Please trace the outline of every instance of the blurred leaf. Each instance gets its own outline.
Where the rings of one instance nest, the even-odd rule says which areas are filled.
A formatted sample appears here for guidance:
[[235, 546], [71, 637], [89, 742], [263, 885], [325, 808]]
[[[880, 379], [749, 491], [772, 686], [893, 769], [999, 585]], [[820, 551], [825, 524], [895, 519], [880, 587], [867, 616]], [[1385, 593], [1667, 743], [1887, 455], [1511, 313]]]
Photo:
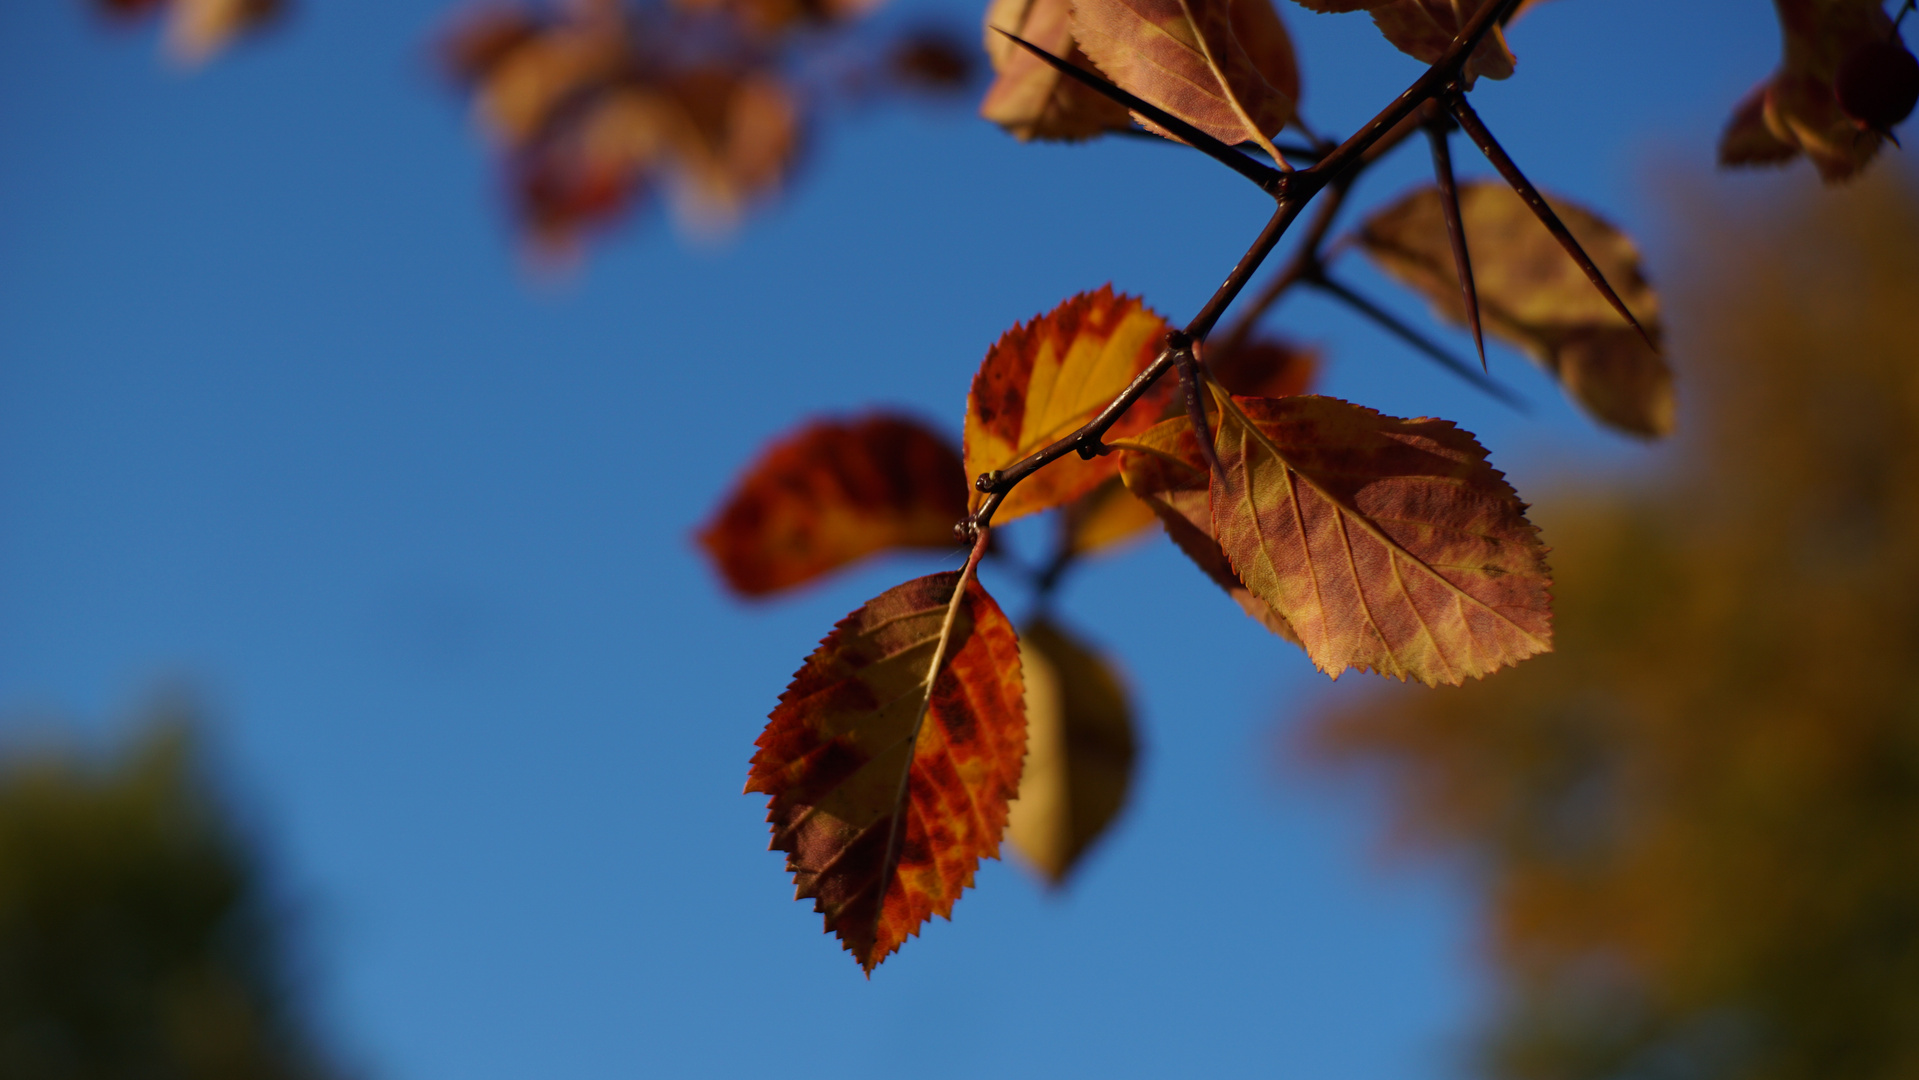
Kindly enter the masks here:
[[1078, 48], [1072, 37], [1070, 0], [992, 0], [985, 17], [984, 44], [996, 75], [980, 106], [980, 114], [1023, 140], [1082, 140], [1105, 132], [1132, 129], [1131, 114], [1122, 106], [1078, 82], [1064, 76], [996, 30], [1004, 30], [1087, 70], [1095, 66]]
[[768, 794], [774, 849], [786, 851], [799, 898], [814, 898], [826, 924], [868, 974], [933, 915], [948, 917], [983, 857], [996, 857], [1009, 801], [1016, 794], [1026, 740], [1018, 640], [1005, 616], [975, 579], [951, 572], [916, 579], [882, 594], [841, 621], [796, 674], [759, 741], [746, 791]]
[[317, 1080], [330, 1074], [295, 1015], [279, 932], [260, 869], [195, 766], [192, 742], [181, 725], [157, 726], [117, 761], [94, 763], [65, 752], [11, 752], [0, 763], [0, 1071], [11, 1080], [116, 1080], [123, 1077], [165, 1077], [180, 1080]]
[[933, 93], [951, 93], [965, 88], [973, 81], [977, 67], [977, 54], [972, 47], [944, 29], [933, 27], [923, 27], [903, 35], [891, 48], [888, 63], [892, 76], [901, 85]]
[[[1622, 320], [1516, 193], [1500, 182], [1480, 181], [1459, 185], [1460, 205], [1486, 330], [1519, 347], [1557, 376], [1571, 397], [1597, 419], [1623, 431], [1653, 438], [1671, 433], [1676, 412], [1670, 368]], [[1363, 249], [1385, 272], [1424, 295], [1442, 316], [1462, 326], [1467, 322], [1438, 188], [1426, 185], [1370, 217], [1358, 235]], [[1558, 196], [1551, 198], [1563, 222], [1656, 341], [1661, 335], [1659, 298], [1644, 277], [1636, 247], [1627, 236], [1592, 212]]]
[[[965, 469], [969, 478], [1005, 468], [1078, 429], [1112, 401], [1160, 352], [1169, 326], [1136, 298], [1114, 293], [1109, 285], [1071, 297], [1049, 313], [1013, 327], [990, 349], [971, 385], [965, 429]], [[1117, 473], [1119, 464], [1110, 455], [1086, 460], [1073, 456], [1058, 460], [1015, 487], [1000, 506], [995, 520], [1001, 523], [1077, 499]], [[1113, 438], [1139, 431], [1156, 421], [1173, 389], [1169, 378], [1134, 405], [1110, 431]], [[977, 510], [986, 496], [974, 489], [969, 506]]]
[[1319, 365], [1318, 353], [1291, 343], [1274, 339], [1251, 338], [1231, 348], [1207, 349], [1206, 364], [1215, 380], [1229, 392], [1239, 396], [1275, 398], [1307, 393], [1316, 381]]
[[1209, 490], [1208, 467], [1188, 419], [1181, 414], [1131, 438], [1112, 441], [1121, 451], [1122, 478], [1130, 491], [1153, 510], [1176, 545], [1250, 616], [1281, 638], [1298, 645], [1301, 640], [1282, 617], [1241, 583], [1215, 537]]
[[263, 26], [285, 13], [284, 0], [93, 0], [95, 8], [113, 17], [139, 17], [164, 10], [167, 14], [167, 48], [176, 59], [188, 65], [199, 65], [221, 51], [236, 38]]
[[[1113, 83], [1230, 145], [1252, 140], [1278, 160], [1271, 138], [1292, 121], [1299, 92], [1299, 74], [1290, 39], [1269, 0], [1076, 0], [1073, 7], [1073, 34], [1080, 47]], [[1151, 122], [1135, 117], [1146, 129], [1172, 137]]]
[[714, 518], [699, 534], [699, 540], [731, 587], [743, 595], [760, 596], [794, 586], [868, 555], [893, 548], [952, 548], [956, 543], [952, 527], [966, 514], [965, 476], [958, 457], [944, 437], [909, 418], [877, 415], [851, 421], [816, 421], [768, 447], [747, 469]]
[[[1395, 47], [1428, 65], [1439, 61], [1458, 34], [1488, 0], [1297, 0], [1302, 6], [1319, 13], [1369, 11], [1382, 33]], [[1463, 69], [1465, 85], [1469, 88], [1478, 76], [1502, 80], [1513, 75], [1515, 61], [1498, 26], [1494, 28], [1475, 50]]]
[[1219, 543], [1240, 580], [1295, 628], [1316, 667], [1336, 677], [1348, 666], [1435, 685], [1478, 677], [1550, 649], [1551, 629], [1545, 551], [1518, 498], [1473, 437], [1442, 420], [1402, 420], [1325, 397], [1238, 398], [1215, 393], [1221, 414], [1216, 441], [1223, 472], [1211, 478], [1212, 517]]
[[1720, 143], [1719, 156], [1723, 165], [1773, 164], [1803, 153], [1815, 163], [1823, 179], [1830, 183], [1845, 180], [1867, 164], [1878, 150], [1883, 137], [1855, 122], [1841, 107], [1834, 88], [1843, 64], [1856, 52], [1892, 38], [1892, 23], [1879, 0], [1774, 0], [1781, 26], [1784, 57], [1780, 68], [1738, 105]]
[[1492, 680], [1441, 693], [1374, 692], [1313, 723], [1313, 745], [1328, 759], [1374, 767], [1385, 783], [1401, 842], [1444, 851], [1483, 877], [1485, 932], [1503, 984], [1483, 1074], [1503, 1080], [1905, 1080], [1919, 1060], [1919, 690], [1919, 446], [1910, 435], [1918, 424], [1919, 208], [1910, 177], [1883, 174], [1822, 198], [1807, 182], [1744, 201], [1703, 189], [1671, 216], [1685, 225], [1690, 372], [1700, 385], [1697, 433], [1657, 487], [1638, 477], [1597, 498], [1586, 485], [1543, 503], [1538, 515], [1555, 538], [1556, 653]]
[[1125, 806], [1138, 747], [1126, 690], [1107, 661], [1047, 619], [1031, 621], [1020, 638], [1027, 722], [1027, 754], [1016, 800], [1010, 806], [1006, 838], [1050, 884], [1061, 885], [1093, 842], [1103, 834]]
[[1139, 538], [1157, 521], [1153, 509], [1130, 493], [1117, 475], [1103, 482], [1091, 492], [1064, 506], [1061, 510], [1066, 549], [1074, 555], [1082, 555], [1123, 544]]

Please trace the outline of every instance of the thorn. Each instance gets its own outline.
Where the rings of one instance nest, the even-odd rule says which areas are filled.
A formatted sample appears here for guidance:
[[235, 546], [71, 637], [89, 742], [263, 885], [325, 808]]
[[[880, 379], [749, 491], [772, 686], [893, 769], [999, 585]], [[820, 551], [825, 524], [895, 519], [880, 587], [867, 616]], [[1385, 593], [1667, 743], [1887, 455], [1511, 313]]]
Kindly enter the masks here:
[[1504, 385], [1481, 372], [1474, 372], [1467, 363], [1458, 359], [1415, 329], [1348, 287], [1327, 277], [1322, 270], [1301, 279], [1306, 283], [1329, 294], [1451, 372], [1495, 399], [1521, 413], [1526, 413], [1528, 409], [1524, 400]]
[[1101, 76], [1081, 68], [1007, 31], [994, 27], [998, 32], [1060, 72], [1155, 123], [1204, 153], [1251, 180], [1270, 194], [1278, 195], [1284, 173], [1259, 163], [1210, 134], [1115, 85]]
[[1458, 192], [1451, 158], [1449, 141], [1454, 125], [1443, 110], [1429, 102], [1423, 124], [1431, 146], [1433, 165], [1464, 307], [1483, 372], [1489, 372], [1484, 345], [1481, 312], [1459, 203]]
[[1198, 356], [1200, 343], [1175, 331], [1179, 340], [1175, 341], [1175, 335], [1168, 335], [1168, 346], [1174, 350], [1175, 361], [1185, 393], [1188, 418], [1193, 427], [1197, 443], [1213, 474], [1223, 479], [1225, 474], [1217, 453], [1203, 397], [1204, 385], [1199, 366]]
[[1523, 199], [1542, 223], [1614, 308], [1640, 335], [1655, 353], [1661, 352], [1659, 346], [1618, 295], [1603, 274], [1539, 192], [1516, 166], [1469, 104], [1465, 95], [1456, 91], [1447, 95], [1447, 103], [1458, 122], [1504, 179]]

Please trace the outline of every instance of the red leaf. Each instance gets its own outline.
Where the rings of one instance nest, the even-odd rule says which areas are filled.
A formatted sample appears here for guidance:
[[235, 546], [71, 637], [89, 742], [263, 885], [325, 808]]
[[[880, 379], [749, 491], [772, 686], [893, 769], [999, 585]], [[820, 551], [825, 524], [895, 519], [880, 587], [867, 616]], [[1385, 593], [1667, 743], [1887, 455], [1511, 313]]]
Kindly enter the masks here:
[[868, 973], [935, 914], [946, 918], [983, 857], [997, 857], [1009, 805], [1018, 788], [1026, 741], [1019, 644], [1009, 622], [975, 578], [950, 571], [907, 582], [870, 601], [838, 624], [795, 676], [759, 740], [746, 791], [768, 794], [774, 849], [785, 851], [799, 898], [814, 898], [826, 925]]
[[697, 537], [732, 588], [745, 595], [760, 596], [797, 585], [867, 555], [894, 547], [942, 548], [954, 546], [953, 526], [966, 514], [966, 484], [959, 458], [944, 438], [912, 419], [881, 415], [854, 421], [818, 421], [772, 445], [749, 467], [712, 522]]

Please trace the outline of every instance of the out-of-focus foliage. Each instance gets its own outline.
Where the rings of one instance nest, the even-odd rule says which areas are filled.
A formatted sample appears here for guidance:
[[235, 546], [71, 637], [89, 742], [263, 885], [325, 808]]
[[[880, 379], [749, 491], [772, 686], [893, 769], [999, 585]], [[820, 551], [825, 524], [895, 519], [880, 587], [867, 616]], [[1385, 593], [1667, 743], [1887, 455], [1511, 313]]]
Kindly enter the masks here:
[[184, 727], [159, 727], [113, 762], [90, 761], [68, 753], [16, 752], [0, 759], [0, 1075], [17, 1080], [312, 1080], [330, 1075], [296, 1021], [288, 994], [280, 942], [254, 857], [208, 794]]
[[[1394, 46], [1427, 64], [1438, 60], [1462, 28], [1482, 6], [1482, 0], [1297, 0], [1302, 6], [1320, 13], [1368, 11], [1383, 34]], [[1497, 28], [1479, 46], [1464, 70], [1468, 86], [1479, 76], [1502, 80], [1513, 75], [1515, 59]], [[1509, 21], [1530, 4], [1523, 4], [1505, 21]]]
[[[1383, 694], [1316, 724], [1314, 745], [1334, 759], [1382, 768], [1406, 842], [1465, 853], [1485, 874], [1489, 941], [1508, 991], [1487, 1051], [1490, 1072], [1516, 1080], [1891, 1080], [1919, 1075], [1919, 439], [1919, 206], [1908, 178], [1883, 175], [1846, 193], [1793, 192], [1725, 214], [1693, 238], [1691, 290], [1678, 298], [1699, 417], [1686, 480], [1604, 501], [1562, 500], [1541, 516], [1555, 549], [1559, 651], [1485, 683], [1427, 694]], [[1685, 218], [1712, 218], [1703, 200]]]
[[165, 12], [168, 51], [179, 61], [191, 65], [203, 62], [226, 47], [236, 37], [265, 25], [283, 14], [286, 7], [284, 0], [93, 0], [94, 7], [110, 18], [132, 20]]
[[968, 86], [975, 64], [950, 33], [922, 26], [888, 41], [860, 40], [858, 18], [876, 5], [868, 0], [689, 0], [669, 5], [602, 0], [556, 0], [546, 8], [485, 4], [466, 11], [442, 46], [448, 69], [473, 95], [480, 120], [502, 151], [514, 203], [528, 234], [543, 250], [569, 252], [583, 236], [611, 224], [651, 194], [664, 191], [687, 222], [725, 226], [778, 191], [797, 167], [808, 122], [835, 97], [958, 91]]
[[[1601, 422], [1636, 435], [1658, 437], [1672, 433], [1676, 412], [1672, 375], [1665, 359], [1619, 316], [1511, 186], [1483, 180], [1458, 185], [1460, 218], [1470, 251], [1478, 300], [1486, 329], [1519, 347], [1559, 379], [1569, 395]], [[1424, 186], [1370, 216], [1358, 234], [1360, 248], [1388, 274], [1420, 292], [1452, 323], [1468, 324], [1438, 187]], [[1550, 201], [1564, 223], [1655, 343], [1661, 338], [1659, 298], [1646, 279], [1634, 241], [1598, 215], [1569, 200], [1554, 196]]]
[[[1912, 110], [1908, 92], [1919, 93], [1919, 66], [1884, 63], [1888, 44], [1905, 53], [1882, 0], [1775, 0], [1783, 38], [1782, 66], [1736, 106], [1718, 147], [1721, 164], [1732, 166], [1781, 164], [1803, 154], [1811, 159], [1827, 182], [1845, 181], [1870, 161], [1884, 140], [1882, 133]], [[1842, 101], [1841, 84], [1853, 92]], [[1903, 111], [1894, 104], [1903, 98]]]

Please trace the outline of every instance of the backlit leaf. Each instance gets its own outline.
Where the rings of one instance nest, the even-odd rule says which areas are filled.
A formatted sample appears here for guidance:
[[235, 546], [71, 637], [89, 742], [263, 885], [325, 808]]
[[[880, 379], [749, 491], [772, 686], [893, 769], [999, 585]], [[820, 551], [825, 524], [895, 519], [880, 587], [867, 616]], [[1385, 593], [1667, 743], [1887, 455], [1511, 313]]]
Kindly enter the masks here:
[[[1428, 65], [1440, 60], [1458, 34], [1488, 0], [1297, 0], [1302, 6], [1320, 13], [1368, 11], [1383, 34], [1395, 47]], [[1463, 69], [1468, 88], [1478, 76], [1503, 80], [1514, 73], [1514, 56], [1507, 47], [1501, 29], [1495, 26], [1476, 48]]]
[[[989, 351], [971, 386], [965, 429], [965, 466], [968, 477], [1003, 469], [1067, 435], [1093, 418], [1157, 357], [1169, 326], [1136, 298], [1118, 294], [1107, 287], [1074, 296], [1049, 313], [1011, 328]], [[1112, 455], [1085, 460], [1070, 455], [1047, 466], [1013, 489], [997, 511], [995, 521], [1003, 522], [1079, 498], [1118, 472]], [[1110, 430], [1111, 438], [1138, 431], [1158, 420], [1174, 387], [1172, 379], [1163, 379]], [[974, 490], [970, 507], [976, 510], [986, 497]]]
[[1892, 23], [1880, 0], [1775, 0], [1782, 33], [1783, 57], [1780, 68], [1737, 106], [1720, 143], [1720, 163], [1727, 165], [1773, 164], [1803, 153], [1811, 159], [1826, 182], [1842, 181], [1862, 168], [1878, 150], [1884, 138], [1847, 115], [1835, 93], [1835, 82], [1844, 63], [1860, 49], [1884, 42], [1892, 36]]
[[1122, 477], [1129, 490], [1156, 513], [1173, 542], [1251, 617], [1282, 638], [1297, 644], [1301, 641], [1284, 619], [1243, 585], [1231, 567], [1214, 533], [1207, 466], [1189, 420], [1181, 414], [1133, 437], [1113, 442], [1121, 449]]
[[1116, 475], [1105, 481], [1092, 491], [1062, 508], [1062, 523], [1067, 549], [1076, 555], [1089, 553], [1123, 544], [1138, 538], [1157, 521], [1152, 508], [1130, 493]]
[[[1460, 208], [1473, 260], [1485, 330], [1518, 346], [1558, 377], [1570, 396], [1598, 420], [1633, 434], [1655, 437], [1671, 433], [1676, 413], [1671, 371], [1663, 357], [1648, 347], [1623, 321], [1516, 194], [1502, 182], [1478, 181], [1459, 185]], [[1427, 185], [1370, 217], [1359, 234], [1362, 248], [1384, 271], [1424, 295], [1441, 315], [1463, 326], [1466, 319], [1438, 189]], [[1659, 298], [1646, 280], [1633, 242], [1615, 227], [1584, 208], [1556, 196], [1551, 200], [1563, 221], [1656, 342], [1661, 335]]]
[[1132, 712], [1125, 688], [1106, 660], [1053, 623], [1041, 617], [1028, 624], [1020, 638], [1029, 747], [1016, 798], [1009, 810], [1007, 839], [1052, 885], [1062, 884], [1089, 846], [1103, 834], [1125, 805], [1137, 751]]
[[911, 419], [877, 414], [857, 421], [818, 421], [768, 447], [750, 467], [698, 538], [732, 589], [751, 597], [792, 587], [874, 552], [901, 547], [949, 548], [955, 545], [953, 527], [966, 513], [965, 476], [958, 456], [943, 437]]
[[[1292, 121], [1299, 92], [1299, 76], [1291, 42], [1270, 0], [1074, 0], [1073, 33], [1078, 45], [1113, 83], [1227, 143], [1254, 142], [1278, 159], [1270, 138]], [[1141, 119], [1143, 125], [1164, 135], [1157, 126]]]
[[948, 571], [890, 589], [841, 621], [795, 676], [759, 739], [746, 791], [768, 794], [773, 849], [784, 851], [801, 899], [813, 898], [827, 926], [868, 973], [935, 914], [948, 918], [959, 893], [971, 885], [981, 857], [996, 857], [1009, 802], [1017, 790], [1026, 741], [1019, 644], [1010, 624], [975, 578]]
[[1442, 420], [1402, 420], [1326, 397], [1238, 398], [1214, 393], [1221, 415], [1215, 445], [1224, 471], [1212, 479], [1212, 516], [1219, 543], [1240, 580], [1293, 626], [1316, 666], [1335, 677], [1348, 667], [1434, 684], [1457, 684], [1550, 649], [1551, 629], [1545, 550], [1516, 495], [1473, 437]]
[[980, 106], [980, 114], [1023, 140], [1083, 140], [1107, 131], [1131, 129], [1132, 119], [1127, 109], [1078, 82], [1063, 75], [997, 31], [1002, 29], [1078, 66], [1091, 69], [1093, 63], [1078, 48], [1072, 37], [1070, 0], [993, 0], [985, 16], [984, 44], [996, 75]]
[[190, 65], [202, 63], [223, 49], [238, 36], [263, 26], [284, 13], [285, 0], [95, 0], [95, 7], [109, 15], [117, 17], [143, 16], [164, 9], [167, 13], [166, 36], [167, 49], [175, 59]]

